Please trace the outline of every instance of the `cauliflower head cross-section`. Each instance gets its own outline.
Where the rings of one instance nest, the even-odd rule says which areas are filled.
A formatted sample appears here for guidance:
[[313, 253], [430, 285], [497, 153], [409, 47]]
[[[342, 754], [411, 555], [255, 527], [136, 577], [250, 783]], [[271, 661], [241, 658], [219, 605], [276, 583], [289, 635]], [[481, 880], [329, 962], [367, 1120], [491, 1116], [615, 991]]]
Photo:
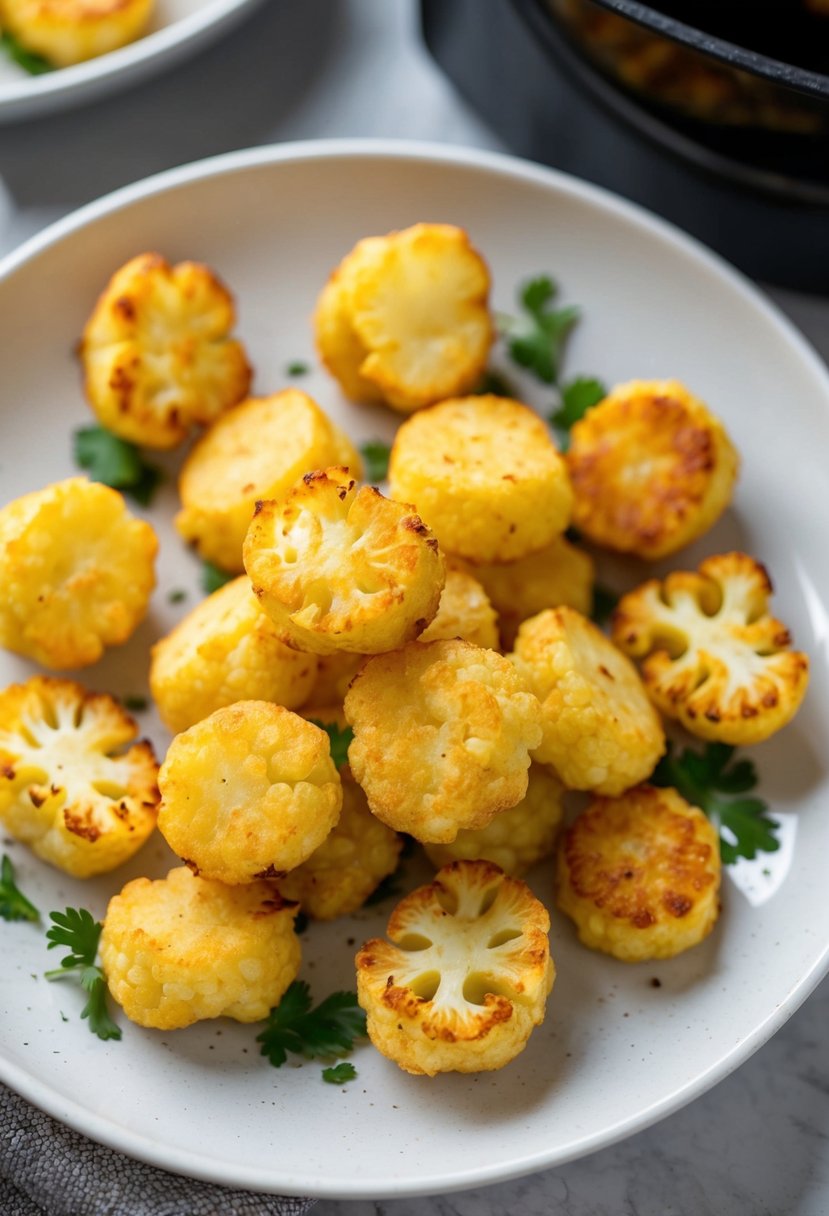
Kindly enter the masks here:
[[0, 25], [10, 33], [29, 51], [44, 57], [55, 67], [65, 67], [88, 60], [128, 44], [144, 32], [155, 5], [155, 0], [0, 0]]

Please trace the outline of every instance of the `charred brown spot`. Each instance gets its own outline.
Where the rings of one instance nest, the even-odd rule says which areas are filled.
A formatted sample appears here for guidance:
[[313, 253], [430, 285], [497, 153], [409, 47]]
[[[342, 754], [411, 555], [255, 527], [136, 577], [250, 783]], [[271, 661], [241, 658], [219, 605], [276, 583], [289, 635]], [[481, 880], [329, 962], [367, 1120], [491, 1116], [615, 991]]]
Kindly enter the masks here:
[[636, 928], [645, 929], [649, 927], [655, 923], [655, 918], [651, 912], [646, 908], [635, 913], [631, 918], [631, 922]]
[[693, 906], [693, 901], [686, 896], [670, 891], [665, 893], [663, 899], [663, 903], [667, 910], [676, 918], [682, 918], [690, 912]]
[[254, 518], [260, 514], [264, 507], [264, 500], [256, 500], [255, 502], [253, 514]]
[[405, 529], [413, 532], [418, 535], [427, 535], [429, 530], [418, 515], [404, 517], [400, 525]]
[[77, 815], [70, 810], [64, 810], [64, 821], [67, 831], [94, 844], [101, 836], [101, 830], [93, 823], [88, 815], [84, 816]]
[[46, 800], [47, 795], [32, 787], [29, 791], [29, 797], [34, 807], [38, 808], [42, 807]]
[[186, 858], [181, 858], [184, 864], [195, 876], [199, 876], [200, 872], [199, 868], [195, 862], [191, 860]]
[[274, 880], [286, 877], [286, 871], [279, 870], [271, 863], [264, 869], [253, 876], [257, 879], [269, 880], [272, 879]]
[[122, 296], [115, 300], [113, 306], [113, 311], [127, 321], [134, 321], [136, 316], [136, 311], [135, 306], [132, 300], [129, 296]]
[[15, 769], [9, 764], [3, 763], [5, 764], [0, 765], [0, 774], [7, 779], [13, 780], [15, 776]]
[[614, 682], [615, 678], [605, 665], [600, 664], [598, 670], [602, 674], [607, 678]]

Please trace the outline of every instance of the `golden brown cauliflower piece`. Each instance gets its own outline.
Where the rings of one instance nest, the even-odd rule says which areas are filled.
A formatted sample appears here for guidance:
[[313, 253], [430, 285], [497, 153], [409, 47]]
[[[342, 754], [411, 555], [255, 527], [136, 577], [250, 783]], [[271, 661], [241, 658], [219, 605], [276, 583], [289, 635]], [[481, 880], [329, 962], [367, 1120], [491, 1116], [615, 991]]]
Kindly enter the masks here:
[[0, 0], [0, 25], [11, 33], [25, 49], [43, 57], [56, 67], [65, 67], [99, 56], [128, 44], [144, 33], [156, 0]]
[[613, 638], [617, 645], [641, 662], [644, 684], [655, 705], [668, 716], [679, 720], [688, 731], [704, 739], [743, 745], [765, 740], [793, 718], [807, 690], [810, 662], [804, 653], [792, 650], [789, 630], [769, 614], [768, 601], [773, 587], [764, 566], [742, 552], [733, 552], [706, 558], [695, 572], [673, 572], [663, 581], [652, 579], [621, 599], [613, 619]]
[[232, 887], [194, 875], [184, 866], [170, 871], [163, 880], [135, 879], [109, 902], [100, 941], [101, 960], [111, 994], [132, 1021], [144, 1027], [168, 1030], [186, 1027], [200, 1020], [224, 1016], [247, 1023], [265, 1018], [298, 974], [301, 955], [300, 944], [292, 925], [298, 906], [284, 902], [274, 885], [265, 881]]
[[515, 401], [494, 396], [476, 396], [444, 402], [407, 420], [398, 431], [393, 444], [388, 471], [391, 497], [414, 504], [446, 550], [474, 563], [509, 562], [546, 547], [568, 525], [573, 497], [564, 464], [542, 420], [530, 408]]
[[153, 646], [150, 673], [150, 687], [162, 720], [174, 733], [181, 732], [218, 709], [243, 700], [270, 701], [290, 709], [302, 704], [313, 688], [317, 672], [317, 658], [289, 648], [279, 640], [274, 624], [261, 608], [245, 575], [223, 586], [196, 606], [172, 631]]
[[455, 565], [450, 565], [446, 574], [446, 580], [436, 616], [420, 636], [418, 640], [422, 642], [460, 638], [480, 647], [495, 649], [498, 645], [498, 632], [495, 612], [480, 582], [468, 572]]
[[431, 862], [438, 868], [455, 860], [473, 860], [484, 859], [492, 862], [514, 877], [522, 877], [531, 867], [552, 853], [563, 812], [564, 788], [555, 777], [539, 764], [531, 764], [528, 774], [527, 794], [517, 805], [498, 814], [482, 829], [461, 831], [451, 844], [426, 844], [425, 850]]
[[131, 517], [119, 492], [84, 478], [71, 478], [18, 498], [0, 510], [0, 645], [55, 669], [75, 668], [97, 662], [105, 647], [125, 643], [146, 614], [150, 595], [155, 584], [154, 565], [158, 539], [149, 524]]
[[81, 685], [65, 679], [37, 676], [22, 684], [12, 685], [0, 693], [0, 822], [9, 834], [28, 845], [37, 856], [74, 877], [84, 878], [114, 869], [135, 854], [154, 829], [156, 821], [158, 767], [150, 744], [146, 740], [128, 747], [137, 735], [137, 724], [110, 695], [87, 692]]
[[259, 502], [242, 551], [245, 565], [261, 605], [276, 623], [285, 642], [299, 649], [324, 655], [341, 651], [364, 654], [388, 651], [418, 636], [435, 616], [445, 581], [444, 561], [435, 539], [410, 506], [386, 498], [373, 486], [358, 487], [345, 468], [332, 468], [305, 475], [282, 500]]
[[410, 833], [422, 842], [450, 843], [462, 829], [486, 827], [495, 814], [516, 805], [526, 795], [529, 752], [542, 741], [538, 705], [507, 658], [458, 640], [410, 644], [400, 650], [370, 659], [351, 683], [345, 702], [345, 715], [356, 736], [348, 749], [352, 773], [366, 792], [372, 813], [394, 829]]
[[342, 804], [341, 781], [331, 758], [328, 734], [291, 711], [263, 701], [243, 701], [219, 710], [174, 738], [158, 776], [162, 798], [157, 825], [172, 849], [200, 875], [233, 885], [277, 877], [301, 864], [320, 846], [337, 822]]
[[312, 398], [293, 388], [268, 397], [249, 399], [217, 421], [194, 447], [182, 466], [179, 485], [182, 508], [174, 521], [181, 536], [196, 546], [200, 556], [233, 573], [242, 572], [242, 545], [258, 500], [283, 497], [306, 472], [335, 465], [346, 465], [353, 476], [361, 476], [361, 461], [347, 437], [335, 427]]
[[172, 266], [158, 253], [142, 253], [117, 270], [98, 301], [84, 329], [79, 351], [83, 366], [87, 399], [102, 425], [128, 441], [163, 450], [181, 443], [195, 423], [207, 425], [246, 396], [252, 373], [242, 343], [228, 337], [236, 319], [231, 295], [208, 267], [187, 261]]
[[317, 343], [321, 358], [347, 395], [358, 400], [383, 401], [405, 414], [445, 398], [472, 390], [482, 376], [494, 334], [487, 303], [490, 282], [487, 267], [463, 230], [446, 224], [419, 224], [405, 230], [362, 240], [333, 272], [318, 301], [315, 319]]
[[448, 1071], [475, 1072], [502, 1068], [523, 1050], [534, 1027], [543, 1021], [555, 974], [548, 943], [549, 915], [527, 886], [487, 861], [456, 861], [439, 871], [433, 883], [413, 891], [396, 906], [387, 926], [391, 942], [376, 938], [365, 943], [356, 956], [358, 998], [367, 1015], [367, 1031], [376, 1049], [409, 1073], [430, 1075]]
[[701, 810], [688, 804], [675, 790], [642, 785], [617, 798], [597, 798], [566, 831], [558, 849], [557, 906], [575, 921], [580, 940], [590, 948], [601, 950], [627, 962], [673, 957], [704, 939], [713, 928], [718, 916], [721, 866], [717, 831]]
[[616, 795], [648, 778], [665, 749], [665, 738], [660, 719], [653, 708], [633, 664], [592, 623], [575, 610], [565, 606], [540, 613], [520, 626], [513, 660], [541, 702], [543, 741], [533, 754], [535, 760], [551, 766], [567, 788]]
[[594, 543], [652, 560], [672, 553], [706, 533], [729, 504], [738, 470], [738, 456], [721, 422], [678, 381], [635, 381], [619, 386], [572, 427], [567, 463], [575, 498], [572, 523]]

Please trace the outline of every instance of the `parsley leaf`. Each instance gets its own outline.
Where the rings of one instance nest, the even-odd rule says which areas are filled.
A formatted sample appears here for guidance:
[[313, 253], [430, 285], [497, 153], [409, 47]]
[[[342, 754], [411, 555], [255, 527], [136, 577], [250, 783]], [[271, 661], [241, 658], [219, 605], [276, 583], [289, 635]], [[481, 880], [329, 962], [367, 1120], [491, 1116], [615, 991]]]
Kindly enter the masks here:
[[528, 370], [545, 384], [557, 384], [566, 338], [580, 315], [578, 308], [571, 306], [560, 308], [552, 307], [559, 290], [550, 276], [540, 276], [525, 283], [519, 293], [519, 302], [526, 317], [519, 325], [518, 332], [512, 324], [507, 335], [509, 353], [514, 362]]
[[334, 1059], [347, 1055], [353, 1050], [355, 1039], [366, 1035], [366, 1018], [358, 1004], [356, 994], [349, 992], [335, 992], [313, 1009], [308, 983], [295, 980], [287, 989], [279, 1005], [271, 1011], [264, 1030], [255, 1039], [261, 1044], [261, 1054], [267, 1057], [274, 1067], [279, 1067], [286, 1062], [288, 1052], [310, 1058]]
[[184, 602], [187, 598], [187, 591], [182, 589], [174, 589], [169, 592], [167, 597], [168, 603], [174, 605]]
[[762, 799], [734, 797], [751, 791], [758, 781], [754, 762], [744, 759], [731, 763], [735, 748], [722, 743], [708, 743], [699, 754], [688, 747], [676, 755], [671, 743], [651, 779], [654, 785], [674, 787], [688, 801], [702, 809], [719, 829], [721, 858], [724, 864], [732, 864], [740, 857], [752, 860], [761, 852], [776, 852], [780, 846], [776, 833], [780, 824], [769, 816], [767, 804]]
[[597, 625], [603, 625], [609, 620], [619, 601], [618, 594], [606, 586], [596, 583], [593, 588], [593, 606], [591, 618]]
[[473, 395], [494, 395], [509, 398], [515, 398], [516, 390], [500, 372], [492, 370], [487, 370], [478, 386], [473, 391]]
[[202, 587], [206, 594], [211, 594], [219, 589], [230, 581], [235, 576], [222, 569], [205, 559], [202, 564]]
[[99, 425], [76, 429], [73, 436], [74, 459], [79, 466], [88, 471], [92, 479], [119, 490], [141, 505], [147, 506], [162, 478], [162, 473], [158, 468], [145, 462], [141, 453], [135, 445], [120, 438]]
[[332, 760], [338, 769], [348, 762], [348, 748], [354, 737], [353, 730], [348, 726], [341, 728], [335, 723], [325, 723], [316, 719], [309, 719], [312, 723], [327, 733], [329, 737]]
[[130, 694], [123, 697], [123, 702], [124, 706], [128, 711], [137, 713], [146, 711], [150, 705], [147, 697], [140, 695], [134, 695]]
[[343, 1084], [356, 1078], [358, 1072], [352, 1063], [348, 1062], [342, 1062], [334, 1066], [328, 1067], [322, 1070], [322, 1077], [323, 1081], [333, 1084]]
[[309, 365], [303, 361], [297, 360], [289, 363], [286, 368], [287, 375], [291, 377], [299, 377], [308, 374], [310, 370]]
[[360, 451], [364, 461], [366, 480], [371, 483], [377, 481], [382, 481], [386, 479], [388, 474], [388, 466], [391, 449], [389, 445], [379, 440], [370, 440], [360, 445]]
[[576, 377], [561, 388], [561, 405], [548, 418], [554, 428], [562, 451], [566, 451], [569, 446], [570, 429], [575, 422], [579, 421], [590, 408], [600, 402], [607, 394], [606, 386], [598, 378], [584, 377]]
[[89, 1020], [89, 1030], [103, 1040], [121, 1039], [121, 1031], [109, 1015], [107, 1004], [107, 986], [103, 971], [95, 963], [102, 926], [86, 909], [68, 908], [63, 912], [50, 912], [50, 918], [54, 925], [47, 931], [48, 949], [64, 946], [69, 948], [69, 953], [61, 961], [60, 967], [45, 973], [46, 979], [53, 980], [71, 976], [78, 979], [87, 996], [87, 1000], [81, 1012], [81, 1017]]
[[5, 853], [0, 864], [0, 917], [8, 921], [19, 921], [24, 920], [34, 922], [40, 920], [40, 913], [35, 907], [23, 894], [16, 885], [14, 868], [11, 860]]
[[0, 45], [11, 60], [31, 75], [40, 75], [54, 70], [54, 65], [41, 55], [30, 51], [23, 46], [15, 36], [8, 31], [3, 31], [0, 35]]

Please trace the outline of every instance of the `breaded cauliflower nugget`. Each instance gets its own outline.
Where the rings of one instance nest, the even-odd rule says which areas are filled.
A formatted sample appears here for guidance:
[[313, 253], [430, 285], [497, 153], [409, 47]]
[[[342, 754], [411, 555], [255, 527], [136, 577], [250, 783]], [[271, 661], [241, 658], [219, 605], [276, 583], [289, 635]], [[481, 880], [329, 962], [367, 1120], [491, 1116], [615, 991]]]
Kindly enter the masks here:
[[619, 386], [572, 427], [567, 463], [575, 497], [572, 523], [594, 543], [651, 560], [671, 554], [707, 532], [731, 501], [738, 470], [738, 456], [721, 422], [678, 381], [635, 381]]
[[0, 822], [9, 834], [28, 845], [42, 860], [75, 877], [84, 878], [114, 869], [138, 851], [155, 827], [158, 794], [157, 781], [158, 768], [151, 745], [146, 741], [132, 744], [138, 731], [135, 722], [110, 695], [89, 692], [80, 685], [65, 679], [37, 676], [22, 684], [12, 685], [0, 693]]
[[150, 688], [162, 719], [173, 733], [181, 732], [218, 709], [243, 700], [269, 701], [292, 710], [307, 700], [317, 676], [317, 658], [286, 647], [277, 636], [276, 627], [261, 608], [247, 577], [243, 576], [223, 586], [196, 606], [172, 631], [153, 646], [150, 670]]
[[68, 479], [16, 499], [0, 510], [0, 645], [55, 669], [77, 668], [97, 662], [105, 647], [125, 643], [145, 616], [155, 583], [154, 564], [158, 543], [152, 526], [130, 515], [119, 492], [81, 477]]
[[594, 624], [573, 609], [565, 606], [543, 612], [521, 624], [513, 659], [542, 704], [543, 741], [533, 754], [535, 760], [551, 766], [567, 788], [616, 795], [649, 777], [665, 748], [664, 730], [633, 665]]
[[762, 742], [791, 720], [802, 702], [809, 681], [808, 655], [791, 649], [791, 636], [786, 626], [770, 615], [768, 601], [773, 589], [766, 569], [745, 553], [733, 552], [706, 558], [695, 572], [673, 572], [664, 581], [650, 580], [621, 599], [613, 618], [613, 639], [619, 647], [642, 662], [644, 684], [655, 705], [667, 716], [678, 719], [688, 731], [704, 739], [740, 745]]
[[434, 532], [443, 548], [474, 563], [509, 562], [546, 547], [568, 526], [573, 497], [565, 467], [543, 421], [524, 404], [497, 396], [476, 396], [446, 401], [407, 420], [396, 433], [388, 468], [391, 497], [413, 503]]
[[194, 424], [208, 424], [247, 395], [252, 373], [242, 343], [229, 337], [236, 318], [231, 294], [208, 267], [189, 261], [172, 266], [158, 253], [145, 253], [134, 258], [115, 273], [98, 301], [84, 329], [79, 351], [83, 366], [87, 399], [102, 425], [128, 441], [162, 450], [180, 444]]
[[261, 882], [232, 887], [194, 875], [185, 867], [171, 870], [163, 880], [139, 878], [127, 884], [109, 903], [100, 940], [101, 960], [111, 994], [132, 1021], [144, 1027], [167, 1030], [183, 1028], [200, 1020], [225, 1016], [246, 1023], [262, 1020], [277, 1005], [299, 970], [301, 948], [293, 926], [297, 905], [284, 902], [273, 883]]
[[467, 571], [451, 564], [446, 572], [446, 581], [436, 616], [418, 639], [422, 642], [460, 638], [482, 648], [496, 649], [498, 645], [498, 633], [496, 613], [481, 583]]
[[490, 284], [488, 269], [463, 230], [447, 224], [419, 224], [405, 230], [361, 240], [331, 276], [318, 301], [315, 317], [316, 339], [321, 358], [347, 395], [357, 400], [383, 401], [406, 414], [445, 398], [471, 391], [483, 375], [494, 332], [487, 304]]
[[179, 484], [182, 507], [174, 522], [182, 537], [196, 546], [200, 556], [233, 573], [242, 572], [242, 545], [258, 500], [282, 497], [307, 472], [335, 465], [346, 465], [353, 476], [361, 476], [362, 462], [345, 435], [334, 426], [313, 399], [298, 390], [289, 389], [265, 398], [251, 398], [221, 418], [194, 447], [182, 467]]
[[244, 701], [218, 710], [174, 739], [158, 775], [162, 798], [157, 825], [172, 849], [202, 876], [230, 884], [240, 884], [263, 878], [275, 878], [301, 864], [322, 844], [338, 820], [342, 802], [341, 780], [331, 758], [328, 734], [285, 708], [261, 701]]
[[372, 813], [395, 830], [407, 832], [422, 842], [450, 843], [460, 830], [485, 827], [497, 813], [516, 805], [526, 795], [529, 752], [540, 744], [542, 735], [538, 703], [507, 658], [459, 640], [409, 644], [400, 650], [370, 659], [355, 678], [345, 699], [345, 715], [355, 734], [348, 753], [352, 773], [366, 792]]
[[0, 0], [0, 25], [14, 36], [25, 49], [43, 57], [56, 67], [66, 67], [101, 55], [130, 43], [144, 32], [156, 0]]
[[675, 790], [642, 785], [617, 798], [597, 798], [567, 829], [558, 848], [557, 906], [575, 921], [580, 940], [589, 947], [629, 962], [672, 957], [702, 941], [713, 928], [718, 916], [721, 866], [717, 831], [701, 810], [688, 804]]
[[549, 914], [526, 885], [487, 861], [456, 861], [439, 871], [433, 883], [413, 891], [396, 906], [387, 927], [391, 942], [376, 938], [365, 943], [356, 956], [358, 998], [367, 1015], [367, 1030], [374, 1047], [409, 1073], [433, 1076], [441, 1071], [476, 1072], [502, 1068], [523, 1050], [534, 1027], [542, 1023], [556, 972], [548, 949]]
[[540, 764], [531, 764], [528, 774], [527, 794], [517, 805], [496, 815], [484, 829], [460, 831], [454, 842], [447, 844], [426, 844], [425, 850], [431, 862], [438, 868], [455, 860], [473, 860], [484, 859], [492, 862], [514, 877], [522, 877], [531, 867], [552, 853], [563, 814], [564, 786]]
[[386, 498], [373, 486], [358, 487], [343, 467], [306, 474], [282, 500], [259, 502], [243, 548], [244, 563], [258, 598], [288, 644], [310, 653], [327, 654], [343, 651], [367, 655], [391, 650], [420, 635], [436, 614], [445, 579], [445, 564], [435, 539], [410, 506]]

